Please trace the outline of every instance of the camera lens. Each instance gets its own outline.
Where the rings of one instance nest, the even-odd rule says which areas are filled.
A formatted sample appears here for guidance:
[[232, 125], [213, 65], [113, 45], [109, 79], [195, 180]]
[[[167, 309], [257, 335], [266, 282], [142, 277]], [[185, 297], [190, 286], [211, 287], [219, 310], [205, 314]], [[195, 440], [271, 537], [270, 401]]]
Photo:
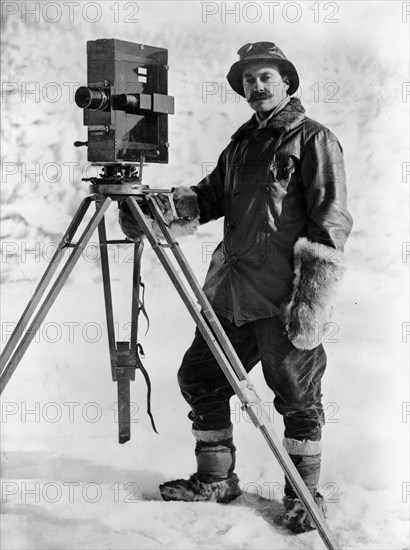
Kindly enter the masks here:
[[109, 104], [109, 96], [108, 91], [99, 88], [83, 86], [78, 88], [75, 94], [75, 101], [78, 106], [83, 109], [98, 110], [104, 110]]
[[114, 96], [113, 100], [113, 104], [114, 108], [120, 110], [124, 111], [128, 113], [137, 114], [139, 111], [139, 99], [138, 94], [120, 94]]

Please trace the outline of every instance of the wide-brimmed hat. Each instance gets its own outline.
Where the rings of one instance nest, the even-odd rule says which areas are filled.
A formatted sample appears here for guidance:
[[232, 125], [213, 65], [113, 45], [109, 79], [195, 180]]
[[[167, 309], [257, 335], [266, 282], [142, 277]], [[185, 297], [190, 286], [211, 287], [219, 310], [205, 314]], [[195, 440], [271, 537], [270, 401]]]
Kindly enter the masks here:
[[290, 85], [287, 91], [287, 95], [293, 95], [299, 87], [299, 78], [295, 67], [286, 57], [280, 48], [271, 42], [257, 42], [253, 43], [249, 43], [241, 47], [238, 51], [239, 57], [239, 61], [233, 64], [227, 76], [228, 81], [233, 90], [244, 97], [245, 95], [243, 88], [242, 76], [245, 68], [252, 63], [260, 61], [269, 61], [276, 65], [282, 74], [285, 72], [289, 79]]

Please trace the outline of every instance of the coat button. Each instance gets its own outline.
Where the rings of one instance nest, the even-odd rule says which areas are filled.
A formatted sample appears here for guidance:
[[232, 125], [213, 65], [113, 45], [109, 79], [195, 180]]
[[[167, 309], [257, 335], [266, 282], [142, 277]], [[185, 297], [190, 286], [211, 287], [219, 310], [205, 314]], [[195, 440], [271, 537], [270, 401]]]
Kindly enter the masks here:
[[234, 230], [236, 226], [235, 222], [229, 222], [227, 225], [227, 229], [230, 230]]
[[268, 186], [265, 186], [264, 188], [264, 192], [266, 193], [270, 193], [270, 189], [272, 189]]
[[260, 255], [260, 261], [262, 262], [266, 262], [267, 260], [267, 254], [263, 254], [265, 253], [261, 254]]
[[235, 264], [236, 263], [238, 262], [238, 257], [236, 255], [232, 255], [230, 258], [231, 263]]
[[267, 226], [267, 222], [266, 220], [262, 220], [260, 223], [260, 227], [263, 228], [265, 228]]

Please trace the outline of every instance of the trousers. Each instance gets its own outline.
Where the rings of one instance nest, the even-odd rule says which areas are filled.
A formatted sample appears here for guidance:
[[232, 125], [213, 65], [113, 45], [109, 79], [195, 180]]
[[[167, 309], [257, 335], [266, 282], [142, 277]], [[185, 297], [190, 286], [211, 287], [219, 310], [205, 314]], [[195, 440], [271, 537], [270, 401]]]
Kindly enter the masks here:
[[[227, 319], [218, 315], [220, 321], [246, 371], [250, 372], [257, 363], [261, 362], [265, 381], [274, 394], [274, 408], [283, 416], [285, 428], [284, 437], [295, 440], [321, 441], [321, 428], [325, 423], [324, 413], [321, 398], [321, 380], [326, 368], [326, 354], [322, 344], [311, 350], [300, 350], [295, 348], [287, 336], [285, 327], [277, 316], [255, 320], [244, 324], [238, 327]], [[198, 439], [204, 442], [213, 442], [231, 436], [231, 415], [229, 402], [234, 392], [197, 327], [194, 340], [184, 356], [178, 372], [178, 382], [183, 396], [191, 409], [188, 417], [192, 422], [192, 428]]]

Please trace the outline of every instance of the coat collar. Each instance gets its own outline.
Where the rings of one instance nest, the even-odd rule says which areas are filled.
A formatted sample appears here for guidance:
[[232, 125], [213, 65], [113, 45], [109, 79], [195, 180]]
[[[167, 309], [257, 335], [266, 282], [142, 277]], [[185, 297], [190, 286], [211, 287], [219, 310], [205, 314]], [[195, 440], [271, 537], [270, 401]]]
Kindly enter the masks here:
[[[287, 105], [276, 115], [271, 118], [266, 128], [276, 133], [282, 133], [291, 130], [300, 124], [305, 117], [305, 110], [298, 97], [292, 97]], [[233, 140], [240, 138], [248, 131], [256, 129], [259, 123], [255, 115], [253, 115], [252, 118], [239, 128], [232, 136]]]

